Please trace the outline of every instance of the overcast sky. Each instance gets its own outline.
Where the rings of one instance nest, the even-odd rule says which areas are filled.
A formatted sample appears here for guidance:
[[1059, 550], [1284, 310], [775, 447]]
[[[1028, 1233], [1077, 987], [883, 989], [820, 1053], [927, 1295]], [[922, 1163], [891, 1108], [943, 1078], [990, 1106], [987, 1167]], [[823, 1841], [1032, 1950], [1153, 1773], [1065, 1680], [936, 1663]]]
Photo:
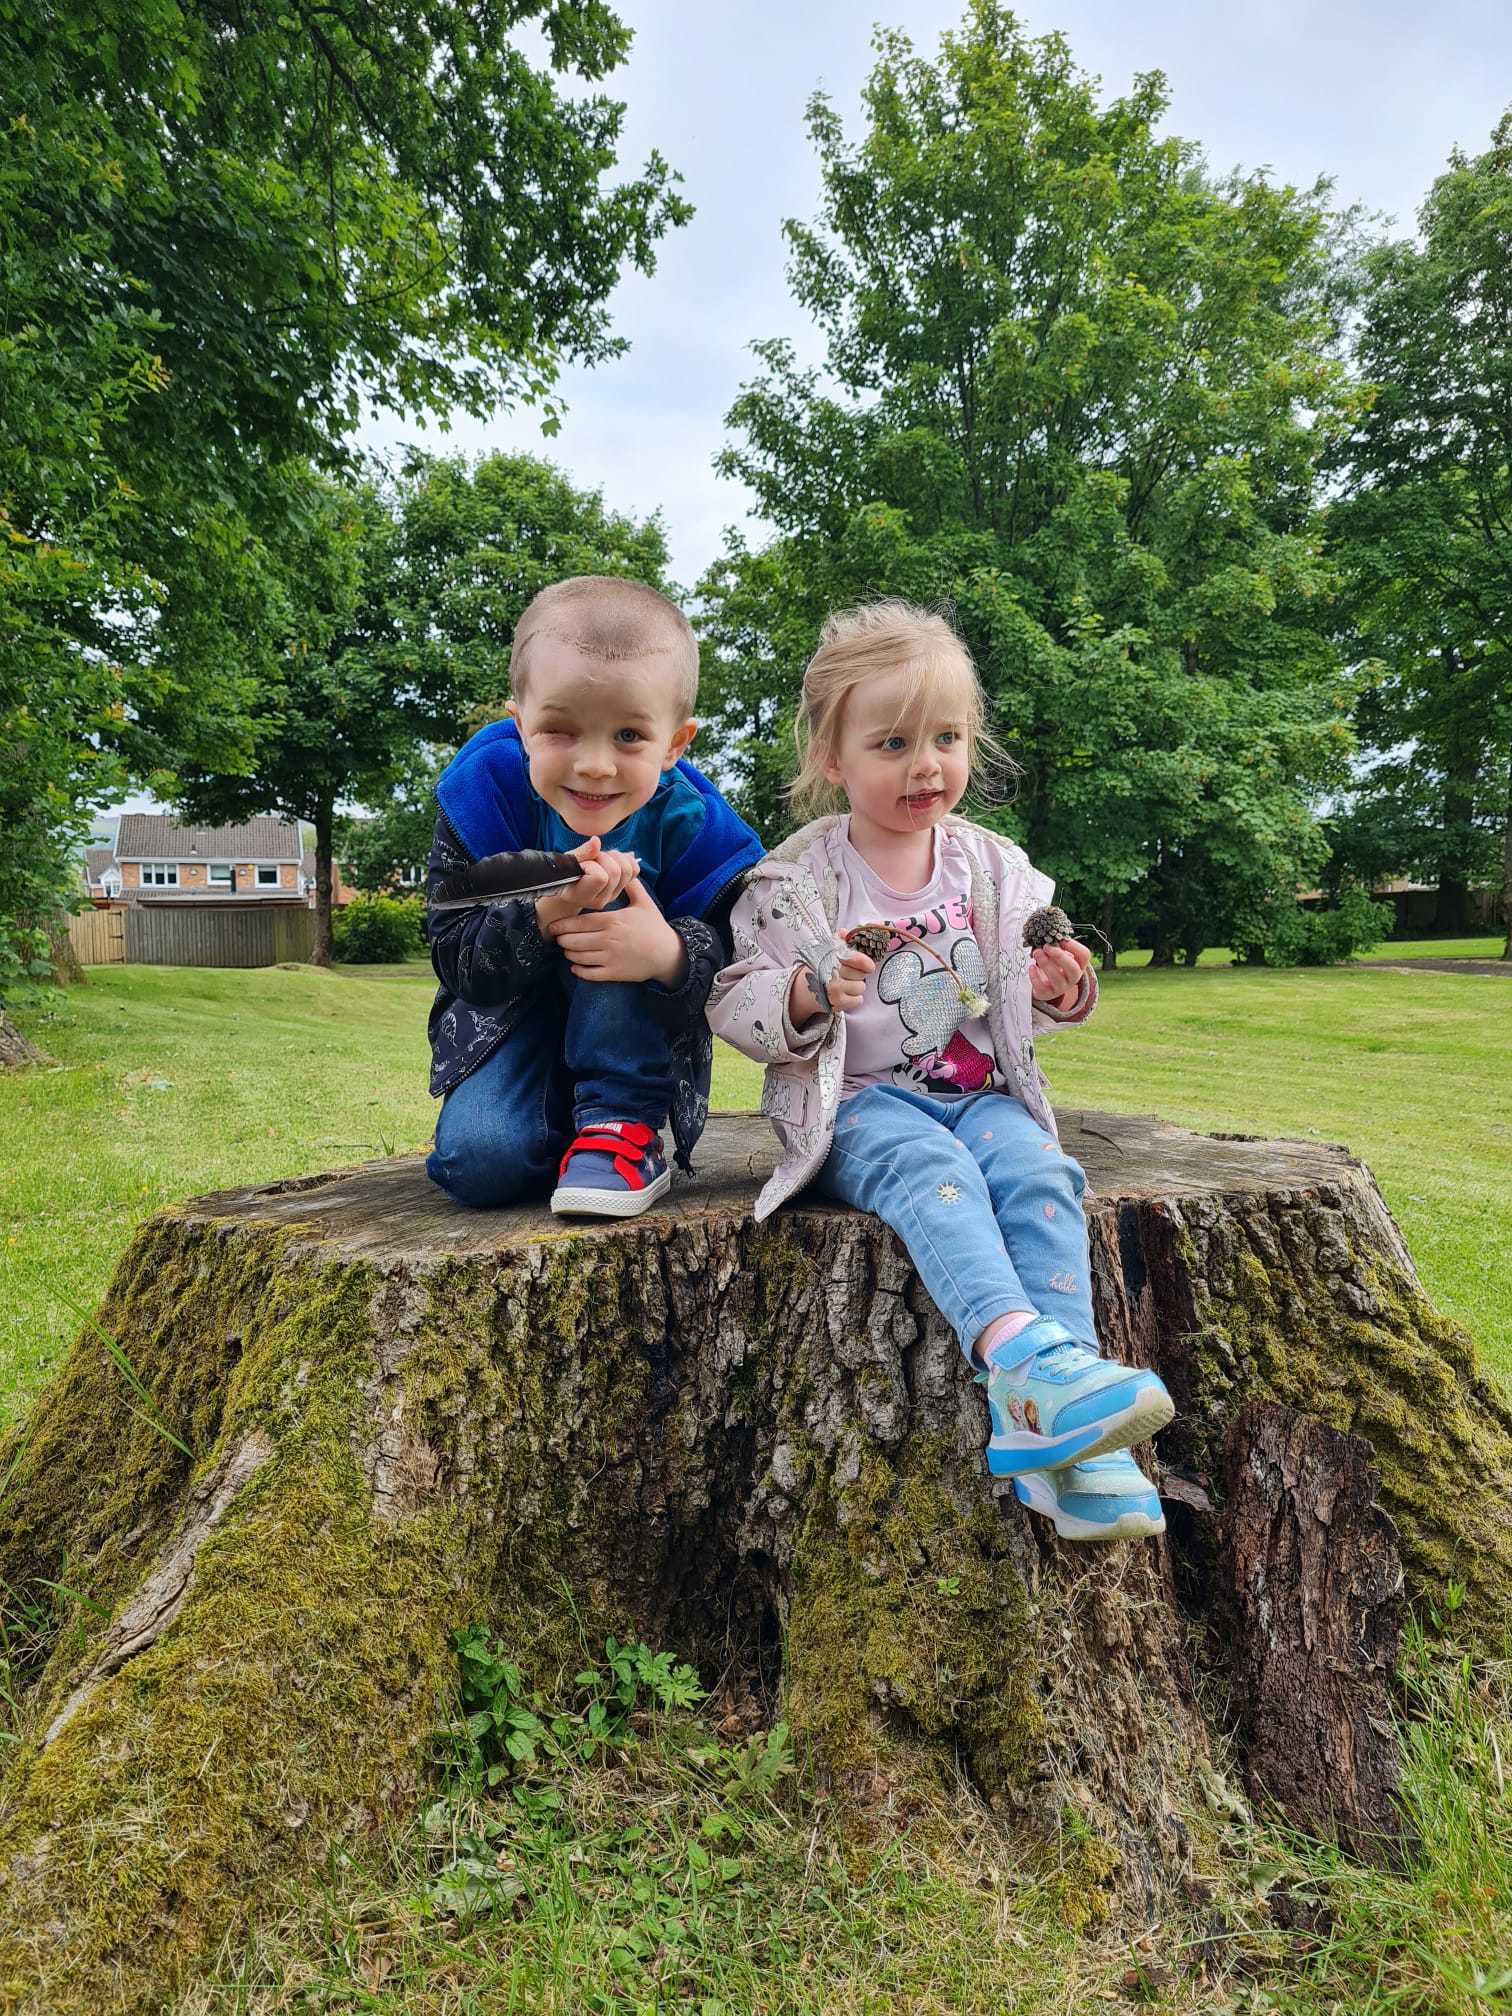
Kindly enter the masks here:
[[[555, 440], [545, 443], [529, 410], [458, 425], [449, 438], [386, 425], [367, 430], [368, 444], [524, 449], [549, 455], [577, 482], [601, 488], [610, 506], [642, 516], [661, 509], [676, 579], [690, 587], [718, 550], [723, 526], [746, 518], [748, 497], [711, 470], [725, 436], [723, 417], [752, 364], [746, 347], [756, 338], [786, 333], [817, 360], [810, 329], [786, 294], [781, 220], [815, 215], [818, 176], [802, 123], [806, 99], [817, 86], [829, 93], [854, 135], [875, 21], [905, 30], [921, 53], [934, 54], [941, 31], [960, 22], [965, 7], [931, 0], [768, 0], [756, 7], [711, 0], [616, 0], [636, 39], [628, 62], [605, 87], [628, 103], [623, 160], [637, 165], [653, 145], [681, 172], [697, 217], [662, 245], [656, 275], [625, 280], [613, 300], [615, 327], [632, 345], [621, 360], [564, 378], [569, 411]], [[1479, 152], [1512, 94], [1512, 8], [1500, 0], [1123, 0], [1046, 0], [1021, 10], [1031, 32], [1063, 31], [1078, 63], [1115, 97], [1140, 70], [1161, 69], [1170, 81], [1169, 130], [1200, 143], [1214, 169], [1263, 167], [1296, 184], [1331, 176], [1339, 199], [1389, 213], [1410, 231], [1418, 202], [1456, 143]]]

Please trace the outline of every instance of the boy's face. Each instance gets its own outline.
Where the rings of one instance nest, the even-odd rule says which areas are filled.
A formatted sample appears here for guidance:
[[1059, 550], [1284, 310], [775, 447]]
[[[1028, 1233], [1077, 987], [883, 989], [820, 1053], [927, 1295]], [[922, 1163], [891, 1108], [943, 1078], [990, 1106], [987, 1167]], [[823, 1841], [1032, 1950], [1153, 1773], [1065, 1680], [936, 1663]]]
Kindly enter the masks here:
[[696, 730], [695, 720], [679, 718], [675, 674], [666, 654], [609, 662], [586, 655], [562, 639], [539, 634], [532, 640], [525, 695], [507, 709], [518, 725], [528, 758], [531, 782], [537, 792], [580, 836], [605, 835], [651, 799], [661, 778], [687, 750]]
[[833, 756], [825, 768], [826, 779], [843, 788], [853, 813], [885, 832], [903, 833], [930, 828], [954, 808], [966, 791], [970, 774], [970, 748], [965, 693], [944, 692], [928, 703], [923, 714], [909, 708], [910, 684], [906, 670], [858, 684], [845, 699]]

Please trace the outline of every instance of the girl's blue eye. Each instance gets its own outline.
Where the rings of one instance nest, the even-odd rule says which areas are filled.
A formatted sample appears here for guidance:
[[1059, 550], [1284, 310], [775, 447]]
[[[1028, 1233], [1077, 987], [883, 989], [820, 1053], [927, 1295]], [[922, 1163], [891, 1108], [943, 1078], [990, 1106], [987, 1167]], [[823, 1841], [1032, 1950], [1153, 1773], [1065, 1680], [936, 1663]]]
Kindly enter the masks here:
[[956, 731], [943, 731], [937, 739], [943, 746], [952, 746], [959, 738]]
[[896, 752], [907, 746], [905, 739], [900, 736], [891, 736], [882, 745], [885, 752]]

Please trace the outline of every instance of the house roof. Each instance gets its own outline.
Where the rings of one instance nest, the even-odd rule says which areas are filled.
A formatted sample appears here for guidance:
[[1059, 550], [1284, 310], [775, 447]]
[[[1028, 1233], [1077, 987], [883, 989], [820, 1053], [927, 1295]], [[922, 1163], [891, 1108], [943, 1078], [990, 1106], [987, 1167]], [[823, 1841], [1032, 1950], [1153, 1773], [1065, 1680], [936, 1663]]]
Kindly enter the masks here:
[[115, 858], [113, 848], [107, 846], [91, 846], [85, 850], [85, 875], [87, 885], [93, 887], [100, 883], [106, 870], [112, 866]]
[[121, 816], [115, 847], [116, 860], [227, 861], [298, 863], [302, 852], [298, 822], [262, 816], [238, 825], [211, 827], [181, 825], [164, 815], [127, 813]]

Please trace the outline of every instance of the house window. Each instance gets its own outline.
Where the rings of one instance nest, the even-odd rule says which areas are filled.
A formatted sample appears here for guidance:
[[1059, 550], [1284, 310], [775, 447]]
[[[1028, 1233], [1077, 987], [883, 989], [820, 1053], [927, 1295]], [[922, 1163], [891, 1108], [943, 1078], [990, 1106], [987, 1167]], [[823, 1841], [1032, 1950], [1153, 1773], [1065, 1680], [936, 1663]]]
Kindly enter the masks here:
[[277, 866], [259, 865], [256, 870], [256, 883], [259, 888], [277, 887], [279, 882], [279, 871]]
[[233, 870], [230, 864], [211, 863], [208, 870], [209, 885], [231, 887], [233, 880]]
[[140, 871], [142, 886], [177, 887], [179, 882], [178, 864], [174, 863], [154, 862], [143, 862]]

